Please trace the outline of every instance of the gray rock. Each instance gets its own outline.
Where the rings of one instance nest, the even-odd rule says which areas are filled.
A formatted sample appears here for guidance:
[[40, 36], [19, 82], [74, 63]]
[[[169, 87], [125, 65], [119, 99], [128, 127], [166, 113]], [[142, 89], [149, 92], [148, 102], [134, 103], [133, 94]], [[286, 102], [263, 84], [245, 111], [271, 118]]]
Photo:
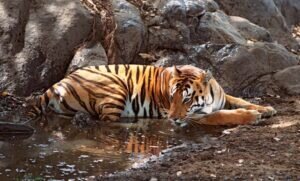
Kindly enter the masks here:
[[290, 66], [297, 65], [298, 61], [295, 56], [294, 56], [282, 47], [276, 44], [264, 44], [258, 43], [251, 47], [237, 47], [237, 49], [233, 49], [231, 53], [227, 56], [222, 58], [223, 63], [224, 62], [218, 71], [223, 73], [226, 78], [227, 82], [230, 86], [231, 91], [236, 95], [241, 94], [247, 96], [252, 96], [257, 92], [248, 92], [248, 87], [259, 78], [267, 74], [270, 74], [274, 72]]
[[278, 8], [281, 12], [284, 17], [286, 22], [289, 26], [296, 25], [300, 23], [300, 1], [298, 0], [274, 0], [274, 1]]
[[206, 11], [212, 12], [217, 10], [218, 8], [219, 10], [218, 4], [212, 0], [153, 0], [152, 4], [154, 8], [159, 9], [165, 17], [168, 17], [173, 19], [174, 20], [181, 20], [179, 21], [185, 20], [186, 17], [195, 17], [200, 16]]
[[[203, 44], [207, 42], [218, 43], [224, 44], [225, 43], [234, 43], [245, 44], [246, 40], [239, 32], [239, 31], [247, 33], [240, 24], [241, 30], [239, 30], [231, 24], [229, 17], [221, 11], [219, 11], [216, 3], [212, 0], [202, 1], [178, 0], [172, 0], [166, 1], [167, 0], [159, 2], [162, 6], [160, 9], [162, 18], [157, 18], [161, 22], [151, 23], [151, 27], [149, 27], [148, 49], [164, 48], [182, 50], [184, 45], [189, 44]], [[255, 27], [259, 34], [258, 37], [267, 39], [267, 35], [263, 35], [263, 29], [247, 22], [247, 26]], [[250, 33], [248, 33], [249, 37]]]
[[186, 8], [184, 0], [169, 0], [171, 1], [166, 1], [166, 3], [163, 7], [162, 12], [163, 17], [165, 17], [168, 21], [172, 23], [173, 21], [177, 21], [186, 22], [187, 15]]
[[149, 33], [148, 45], [147, 45], [149, 49], [158, 49], [156, 48], [162, 49], [166, 48], [167, 49], [171, 49], [176, 50], [174, 49], [181, 50], [182, 50], [184, 45], [185, 44], [189, 41], [183, 37], [179, 32], [173, 29], [165, 29], [158, 27], [154, 27], [154, 26], [149, 28]]
[[202, 15], [205, 11], [204, 6], [205, 8], [205, 4], [201, 1], [197, 0], [172, 0], [168, 1], [165, 1], [165, 3], [163, 6], [162, 13], [164, 17], [168, 19], [169, 22], [179, 21], [187, 23], [187, 18], [192, 17], [198, 17]]
[[91, 45], [87, 44], [77, 50], [70, 64], [67, 72], [71, 72], [75, 69], [80, 67], [98, 65], [107, 65], [108, 63], [108, 61], [105, 50], [104, 49], [101, 44], [100, 42], [92, 44]]
[[209, 12], [214, 12], [220, 9], [218, 4], [213, 0], [203, 0], [203, 1], [205, 5], [205, 10]]
[[29, 16], [29, 8], [31, 4], [31, 3], [25, 0], [13, 0], [9, 1], [1, 1], [0, 12], [0, 57], [3, 57], [8, 55], [12, 55], [18, 52], [22, 49], [24, 42], [24, 32], [27, 20], [28, 20]]
[[[171, 31], [173, 33], [169, 35], [167, 34], [168, 38], [163, 38], [169, 40], [173, 39], [172, 34], [179, 34], [180, 38], [177, 43], [182, 47], [183, 44], [187, 44], [191, 42], [191, 37], [195, 29], [199, 23], [200, 19], [205, 12], [205, 5], [202, 1], [196, 0], [197, 1], [189, 0], [172, 0], [166, 1], [159, 1], [160, 6], [156, 6], [158, 7], [162, 18], [156, 18], [161, 21], [155, 24], [151, 22], [151, 25], [162, 27], [156, 31], [162, 30], [164, 32], [156, 32], [150, 31], [149, 39], [151, 47], [156, 47], [155, 43], [156, 44], [161, 45], [160, 42], [151, 41], [151, 37], [159, 37], [167, 31]], [[171, 30], [165, 30], [167, 29], [173, 29]], [[176, 33], [174, 31], [174, 30], [178, 32]]]
[[153, 65], [158, 66], [169, 67], [175, 65], [184, 65], [189, 64], [197, 66], [195, 64], [189, 60], [186, 54], [181, 52], [169, 51], [164, 51], [161, 56]]
[[[211, 69], [217, 79], [228, 93], [235, 95], [252, 96], [256, 96], [264, 94], [262, 91], [267, 89], [253, 89], [253, 87], [258, 88], [256, 85], [257, 80], [264, 76], [268, 75], [285, 68], [297, 65], [299, 63], [299, 59], [294, 54], [290, 53], [283, 47], [274, 43], [256, 43], [252, 46], [236, 45], [206, 45], [187, 47], [187, 53], [191, 60], [200, 62], [196, 65], [206, 69]], [[263, 85], [267, 87], [267, 84]]]
[[[198, 39], [202, 40], [203, 42], [220, 43], [222, 44], [227, 43], [235, 43], [244, 44], [247, 42], [244, 38], [238, 31], [230, 22], [228, 16], [221, 11], [218, 11], [214, 12], [207, 12], [201, 19], [199, 26], [197, 27], [197, 31]], [[196, 40], [195, 38], [192, 39]]]
[[273, 0], [254, 0], [256, 1], [250, 0], [216, 0], [222, 10], [224, 10], [226, 14], [230, 15], [243, 17], [256, 24], [267, 29], [271, 34], [273, 39], [286, 46], [290, 48], [298, 49], [299, 46], [295, 39], [291, 36], [290, 31], [285, 19], [276, 5]]
[[[187, 18], [185, 22], [174, 19], [171, 24], [170, 21], [166, 24], [154, 26], [149, 27], [149, 32], [148, 49], [164, 48], [171, 49], [183, 50], [184, 45], [191, 44], [203, 44], [207, 42], [224, 44], [227, 43], [231, 43], [246, 44], [246, 40], [239, 32], [246, 34], [250, 37], [252, 36], [256, 38], [264, 39], [268, 39], [268, 35], [266, 31], [259, 27], [247, 22], [244, 26], [240, 25], [239, 30], [231, 24], [229, 17], [221, 11], [217, 11], [215, 12], [206, 12], [202, 17], [192, 18]], [[257, 35], [252, 35], [256, 32], [250, 32], [250, 30], [245, 29], [246, 24], [248, 28], [256, 27], [255, 31], [261, 33]]]
[[274, 74], [273, 78], [278, 86], [284, 90], [289, 94], [292, 95], [300, 95], [300, 65], [297, 66], [289, 67], [278, 72]]
[[246, 39], [254, 39], [260, 41], [268, 41], [268, 42], [272, 41], [270, 33], [264, 28], [252, 23], [246, 19], [241, 17], [235, 16], [229, 16], [229, 21], [231, 25], [235, 27], [240, 34]]
[[134, 6], [125, 0], [112, 0], [112, 4], [114, 9], [114, 16], [117, 26], [114, 35], [114, 42], [115, 46], [113, 46], [114, 50], [110, 50], [114, 52], [114, 56], [110, 63], [132, 63], [137, 56], [145, 42], [144, 42], [147, 31], [145, 26], [140, 16], [139, 10]]
[[52, 1], [43, 0], [39, 1], [6, 1], [2, 3], [5, 10], [1, 12], [0, 26], [7, 26], [2, 33], [0, 39], [6, 41], [1, 41], [0, 52], [6, 54], [2, 57], [0, 69], [0, 90], [6, 89], [19, 95], [27, 95], [36, 90], [49, 87], [54, 83], [63, 78], [76, 46], [83, 42], [92, 30], [93, 17], [81, 4], [79, 1], [65, 0], [56, 0]]

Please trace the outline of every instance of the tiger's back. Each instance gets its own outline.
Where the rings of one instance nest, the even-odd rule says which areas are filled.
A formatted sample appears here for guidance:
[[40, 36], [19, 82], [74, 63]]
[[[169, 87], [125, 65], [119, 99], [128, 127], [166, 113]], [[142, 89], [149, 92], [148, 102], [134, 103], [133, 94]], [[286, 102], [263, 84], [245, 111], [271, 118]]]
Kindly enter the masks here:
[[164, 109], [169, 109], [168, 94], [168, 79], [170, 79], [170, 72], [168, 68], [150, 66], [142, 65], [109, 65], [105, 66], [88, 67], [96, 71], [105, 72], [108, 74], [116, 75], [118, 77], [123, 80], [124, 84], [126, 85], [127, 93], [123, 110], [120, 117], [149, 117], [149, 118], [166, 116]]

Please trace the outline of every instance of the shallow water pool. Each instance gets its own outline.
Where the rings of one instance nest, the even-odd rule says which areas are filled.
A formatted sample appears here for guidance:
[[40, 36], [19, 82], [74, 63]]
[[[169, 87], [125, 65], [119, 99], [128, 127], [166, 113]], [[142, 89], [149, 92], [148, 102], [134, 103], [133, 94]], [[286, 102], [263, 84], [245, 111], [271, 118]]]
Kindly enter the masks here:
[[219, 129], [207, 127], [205, 128], [178, 128], [171, 125], [167, 120], [140, 120], [135, 123], [104, 123], [80, 129], [72, 124], [62, 124], [54, 123], [45, 127], [35, 126], [36, 131], [30, 138], [18, 140], [0, 141], [0, 180], [38, 179], [67, 179], [86, 180], [95, 176], [100, 175], [108, 174], [129, 169], [151, 157], [159, 156], [160, 151], [187, 142], [204, 142], [208, 137], [212, 137], [220, 133]]

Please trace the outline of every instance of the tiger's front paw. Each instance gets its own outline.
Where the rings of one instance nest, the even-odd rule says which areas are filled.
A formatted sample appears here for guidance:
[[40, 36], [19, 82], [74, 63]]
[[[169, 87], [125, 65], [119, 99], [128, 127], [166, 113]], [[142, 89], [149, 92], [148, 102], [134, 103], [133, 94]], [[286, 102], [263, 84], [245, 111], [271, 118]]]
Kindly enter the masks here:
[[248, 110], [241, 108], [240, 108], [236, 110], [240, 118], [241, 117], [242, 117], [244, 121], [242, 124], [257, 124], [261, 122], [262, 120], [262, 113], [258, 112], [260, 111], [254, 110]]
[[260, 111], [262, 114], [262, 118], [268, 118], [274, 116], [277, 112], [273, 107], [269, 106], [265, 107], [264, 108], [264, 109]]
[[253, 117], [254, 118], [252, 122], [250, 123], [253, 124], [257, 124], [263, 121], [262, 116], [262, 115], [259, 111], [255, 110], [248, 110], [249, 112]]

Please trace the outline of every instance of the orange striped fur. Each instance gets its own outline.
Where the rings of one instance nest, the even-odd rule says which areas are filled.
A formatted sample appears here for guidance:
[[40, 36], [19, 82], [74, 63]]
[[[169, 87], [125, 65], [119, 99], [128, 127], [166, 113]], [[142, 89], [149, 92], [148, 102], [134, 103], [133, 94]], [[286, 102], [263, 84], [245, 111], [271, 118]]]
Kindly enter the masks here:
[[[271, 107], [266, 107], [255, 105], [241, 99], [230, 96], [225, 93], [222, 88], [212, 76], [211, 73], [190, 65], [186, 65], [175, 67], [160, 67], [141, 65], [105, 65], [101, 66], [92, 66], [82, 68], [73, 72], [47, 90], [43, 95], [36, 97], [29, 97], [28, 104], [38, 107], [44, 115], [49, 111], [66, 116], [72, 116], [78, 111], [82, 111], [98, 117], [100, 120], [109, 121], [116, 121], [123, 117], [142, 117], [155, 118], [166, 117], [178, 124], [186, 123], [190, 120], [200, 124], [211, 124], [215, 125], [226, 124], [247, 124], [255, 121], [261, 116], [271, 116], [277, 112]], [[232, 110], [225, 112], [222, 109], [234, 108]]]

